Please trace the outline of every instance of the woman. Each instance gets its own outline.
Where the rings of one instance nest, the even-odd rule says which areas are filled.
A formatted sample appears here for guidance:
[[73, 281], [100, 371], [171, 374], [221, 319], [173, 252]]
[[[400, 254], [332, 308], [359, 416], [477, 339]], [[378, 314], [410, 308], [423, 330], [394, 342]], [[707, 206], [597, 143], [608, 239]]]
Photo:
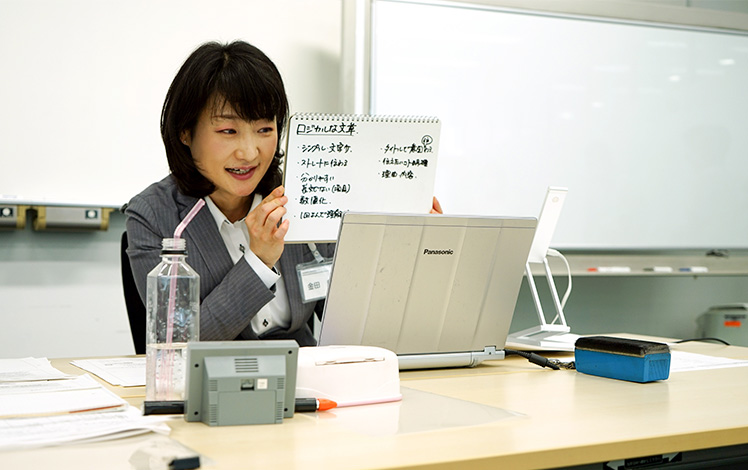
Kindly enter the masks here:
[[[282, 185], [280, 138], [288, 117], [288, 104], [282, 79], [275, 65], [258, 49], [244, 42], [235, 42], [228, 44], [206, 43], [191, 54], [173, 80], [162, 108], [161, 130], [171, 174], [133, 198], [126, 207], [129, 260], [141, 298], [145, 299], [147, 274], [160, 262], [161, 239], [171, 237], [176, 227], [201, 197], [206, 203], [181, 235], [187, 241], [188, 263], [201, 275], [200, 340], [265, 339], [294, 339], [302, 346], [316, 344], [308, 323], [313, 312], [322, 312], [323, 301], [303, 303], [295, 273], [297, 265], [316, 259], [309, 245], [283, 244], [290, 221], [282, 221], [287, 200]], [[331, 258], [335, 249], [333, 243], [316, 246], [323, 257]]]

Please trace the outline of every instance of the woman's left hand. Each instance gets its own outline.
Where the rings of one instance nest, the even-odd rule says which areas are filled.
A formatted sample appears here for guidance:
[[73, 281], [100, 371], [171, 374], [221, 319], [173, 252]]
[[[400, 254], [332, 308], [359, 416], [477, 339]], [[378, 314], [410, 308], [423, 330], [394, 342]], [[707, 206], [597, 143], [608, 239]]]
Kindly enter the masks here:
[[432, 208], [430, 212], [430, 213], [435, 214], [443, 214], [443, 212], [440, 204], [437, 198], [433, 196]]

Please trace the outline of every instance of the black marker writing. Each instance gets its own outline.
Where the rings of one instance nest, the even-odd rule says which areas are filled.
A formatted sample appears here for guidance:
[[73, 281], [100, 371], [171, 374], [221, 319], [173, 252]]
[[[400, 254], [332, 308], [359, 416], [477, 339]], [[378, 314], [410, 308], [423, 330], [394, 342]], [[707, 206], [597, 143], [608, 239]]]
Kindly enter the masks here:
[[296, 135], [353, 135], [357, 133], [356, 128], [356, 123], [352, 122], [341, 121], [340, 123], [330, 124], [298, 123], [296, 130]]
[[339, 209], [332, 209], [334, 210], [322, 211], [317, 211], [301, 212], [298, 218], [303, 219], [319, 218], [326, 219], [334, 219], [341, 218], [343, 211]]
[[311, 175], [305, 172], [299, 178], [302, 183], [313, 182], [311, 183], [317, 182], [321, 182], [328, 183], [334, 180], [336, 178], [330, 175], [324, 174], [319, 174]]
[[303, 184], [301, 187], [302, 194], [317, 193], [349, 193], [351, 188], [350, 184], [334, 184], [330, 186], [320, 185], [307, 184]]
[[299, 161], [299, 165], [306, 168], [320, 168], [343, 167], [348, 166], [348, 160], [341, 160], [335, 159], [325, 160], [320, 158], [316, 160], [312, 159], [302, 159]]
[[428, 167], [428, 159], [403, 159], [403, 160], [396, 158], [383, 158], [381, 162], [383, 165], [392, 166], [402, 166], [406, 167], [417, 166]]
[[325, 205], [330, 204], [325, 197], [321, 197], [316, 195], [314, 196], [299, 196], [299, 205]]
[[411, 180], [415, 178], [415, 175], [412, 170], [405, 171], [399, 172], [388, 170], [383, 170], [380, 174], [383, 179], [389, 179], [394, 178], [407, 179]]
[[301, 148], [302, 153], [313, 153], [317, 152], [334, 153], [349, 153], [351, 150], [351, 145], [339, 142], [337, 143], [332, 143], [328, 145], [325, 145], [318, 143], [308, 145], [306, 144], [302, 145]]
[[391, 154], [403, 153], [412, 154], [433, 153], [433, 147], [429, 145], [418, 145], [414, 143], [413, 144], [401, 145], [392, 144], [388, 144], [382, 149], [384, 154], [393, 153]]

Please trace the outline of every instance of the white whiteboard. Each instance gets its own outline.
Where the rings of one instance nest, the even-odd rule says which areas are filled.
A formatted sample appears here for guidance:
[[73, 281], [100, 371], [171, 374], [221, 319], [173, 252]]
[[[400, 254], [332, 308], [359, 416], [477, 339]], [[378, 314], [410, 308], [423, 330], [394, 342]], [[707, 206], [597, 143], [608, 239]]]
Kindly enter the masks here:
[[553, 241], [552, 247], [601, 249], [744, 248], [748, 246], [748, 36], [517, 13], [461, 4], [415, 3], [378, 0], [372, 3], [371, 112], [379, 114], [426, 114], [442, 119], [442, 134], [435, 190], [446, 213], [537, 216], [548, 185], [570, 188]]
[[340, 48], [340, 1], [332, 0], [309, 2], [302, 0], [223, 0], [219, 2], [189, 0], [0, 0], [0, 57], [3, 63], [0, 78], [0, 199], [119, 207], [147, 186], [169, 174], [159, 128], [161, 108], [168, 86], [184, 60], [199, 44], [213, 40], [224, 42], [242, 38], [263, 50], [277, 65], [285, 81], [292, 110], [337, 111], [337, 89]]

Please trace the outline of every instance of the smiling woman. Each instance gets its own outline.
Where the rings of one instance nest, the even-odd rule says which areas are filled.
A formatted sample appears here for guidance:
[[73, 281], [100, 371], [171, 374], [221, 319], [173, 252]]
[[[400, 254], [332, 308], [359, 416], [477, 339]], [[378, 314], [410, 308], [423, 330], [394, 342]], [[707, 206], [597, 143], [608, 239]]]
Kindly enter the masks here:
[[[210, 197], [232, 223], [244, 217], [248, 212], [250, 201], [248, 197], [253, 193], [273, 163], [278, 143], [278, 134], [277, 125], [274, 119], [262, 119], [254, 121], [247, 121], [238, 116], [226, 101], [213, 96], [200, 114], [194, 129], [182, 131], [182, 142], [189, 147], [196, 167], [203, 176], [214, 184], [215, 188]], [[218, 107], [223, 100], [222, 108]]]
[[[201, 275], [200, 338], [204, 340], [263, 339], [294, 339], [302, 346], [316, 343], [307, 322], [315, 312], [322, 312], [322, 302], [302, 303], [299, 286], [294, 277], [281, 274], [294, 273], [297, 265], [313, 261], [315, 256], [306, 245], [285, 245], [284, 238], [290, 222], [281, 222], [287, 201], [282, 185], [280, 139], [288, 114], [288, 104], [282, 79], [275, 65], [262, 51], [247, 43], [238, 41], [228, 44], [206, 43], [193, 52], [180, 69], [169, 88], [162, 111], [161, 130], [171, 174], [134, 197], [127, 206], [128, 254], [141, 298], [145, 298], [146, 275], [159, 261], [161, 239], [170, 237], [179, 222], [200, 198], [204, 199], [208, 209], [200, 211], [183, 233], [189, 254], [188, 263]], [[316, 245], [323, 256], [331, 257], [335, 245]]]
[[[227, 45], [215, 43], [204, 44], [194, 51], [179, 70], [168, 91], [162, 111], [161, 132], [170, 168], [176, 179], [181, 191], [188, 195], [203, 197], [213, 192], [216, 183], [205, 177], [196, 166], [190, 142], [196, 132], [217, 131], [232, 134], [238, 132], [231, 125], [241, 122], [250, 123], [261, 120], [271, 123], [276, 129], [285, 127], [289, 107], [283, 81], [275, 65], [262, 51], [244, 42], [238, 41]], [[267, 178], [263, 178], [258, 190], [266, 195], [281, 183], [280, 160], [280, 132], [276, 132], [273, 156]]]

